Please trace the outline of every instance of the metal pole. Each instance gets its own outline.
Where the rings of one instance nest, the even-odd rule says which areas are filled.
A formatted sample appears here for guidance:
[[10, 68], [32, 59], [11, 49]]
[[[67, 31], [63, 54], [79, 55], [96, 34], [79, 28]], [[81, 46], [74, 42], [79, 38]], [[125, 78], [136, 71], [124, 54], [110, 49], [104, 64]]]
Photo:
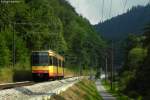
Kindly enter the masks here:
[[107, 80], [107, 55], [105, 58], [105, 83]]
[[13, 66], [12, 66], [14, 70], [15, 64], [15, 55], [16, 57], [15, 50], [15, 23], [13, 23]]
[[[96, 75], [98, 73], [98, 70], [97, 69], [99, 68], [97, 67], [97, 56], [95, 55], [95, 69], [97, 70], [95, 71], [96, 72]], [[94, 74], [94, 78], [96, 78]], [[96, 71], [97, 71], [97, 72]]]
[[112, 46], [111, 57], [112, 61], [111, 62], [111, 90], [113, 90], [113, 69], [114, 71], [113, 67], [113, 62], [114, 64], [113, 60], [114, 62], [113, 54], [114, 50], [113, 52], [113, 43], [112, 41]]
[[81, 76], [81, 65], [79, 61], [79, 76]]

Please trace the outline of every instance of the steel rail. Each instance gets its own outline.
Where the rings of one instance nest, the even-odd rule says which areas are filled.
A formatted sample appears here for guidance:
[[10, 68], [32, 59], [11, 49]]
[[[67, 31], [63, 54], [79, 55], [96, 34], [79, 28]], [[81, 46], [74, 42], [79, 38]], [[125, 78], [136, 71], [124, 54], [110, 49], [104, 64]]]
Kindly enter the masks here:
[[[50, 81], [40, 81], [36, 82], [32, 81], [26, 81], [13, 83], [6, 83], [0, 84], [0, 90], [9, 89], [18, 87], [27, 86], [28, 86], [40, 83], [48, 82], [52, 82], [53, 81], [52, 80], [48, 80]], [[72, 77], [65, 77], [62, 79], [60, 79], [61, 80], [69, 79], [70, 78], [74, 78]], [[53, 80], [54, 81], [60, 80], [59, 79], [56, 79], [57, 80]], [[74, 77], [76, 77], [75, 75]]]
[[0, 84], [0, 90], [13, 88], [18, 87], [31, 85], [36, 84], [32, 81], [23, 81], [25, 82], [20, 82], [12, 83], [8, 83]]

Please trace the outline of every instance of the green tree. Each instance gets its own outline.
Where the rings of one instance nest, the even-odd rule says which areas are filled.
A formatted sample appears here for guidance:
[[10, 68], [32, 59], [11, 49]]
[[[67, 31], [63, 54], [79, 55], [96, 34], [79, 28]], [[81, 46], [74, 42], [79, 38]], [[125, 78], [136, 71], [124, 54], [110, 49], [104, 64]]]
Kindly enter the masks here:
[[0, 35], [0, 41], [1, 39], [0, 46], [0, 65], [1, 67], [5, 67], [9, 65], [10, 65], [10, 53], [8, 48], [6, 44], [5, 38], [1, 35], [1, 32]]

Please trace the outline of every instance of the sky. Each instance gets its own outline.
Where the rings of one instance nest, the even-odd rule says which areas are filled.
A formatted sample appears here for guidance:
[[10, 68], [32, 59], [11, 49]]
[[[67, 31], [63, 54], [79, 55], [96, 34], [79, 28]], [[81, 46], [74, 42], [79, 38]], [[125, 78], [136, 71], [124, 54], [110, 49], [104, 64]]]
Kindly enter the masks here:
[[[144, 6], [150, 2], [150, 0], [112, 0], [112, 8], [111, 5], [111, 0], [104, 0], [104, 7], [102, 6], [103, 4], [103, 0], [67, 0], [75, 9], [77, 13], [81, 15], [89, 20], [91, 24], [98, 24], [100, 22], [104, 21], [113, 17], [121, 14], [126, 12], [129, 9], [133, 7], [138, 5], [142, 5]], [[111, 7], [111, 11], [110, 9]]]

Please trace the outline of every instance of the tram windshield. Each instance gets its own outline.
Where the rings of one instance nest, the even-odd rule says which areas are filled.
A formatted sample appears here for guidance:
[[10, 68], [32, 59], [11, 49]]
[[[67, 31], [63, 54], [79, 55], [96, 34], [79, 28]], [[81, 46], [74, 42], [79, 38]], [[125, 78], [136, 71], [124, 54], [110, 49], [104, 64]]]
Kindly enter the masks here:
[[47, 66], [49, 63], [49, 59], [48, 52], [33, 52], [32, 55], [32, 66]]

